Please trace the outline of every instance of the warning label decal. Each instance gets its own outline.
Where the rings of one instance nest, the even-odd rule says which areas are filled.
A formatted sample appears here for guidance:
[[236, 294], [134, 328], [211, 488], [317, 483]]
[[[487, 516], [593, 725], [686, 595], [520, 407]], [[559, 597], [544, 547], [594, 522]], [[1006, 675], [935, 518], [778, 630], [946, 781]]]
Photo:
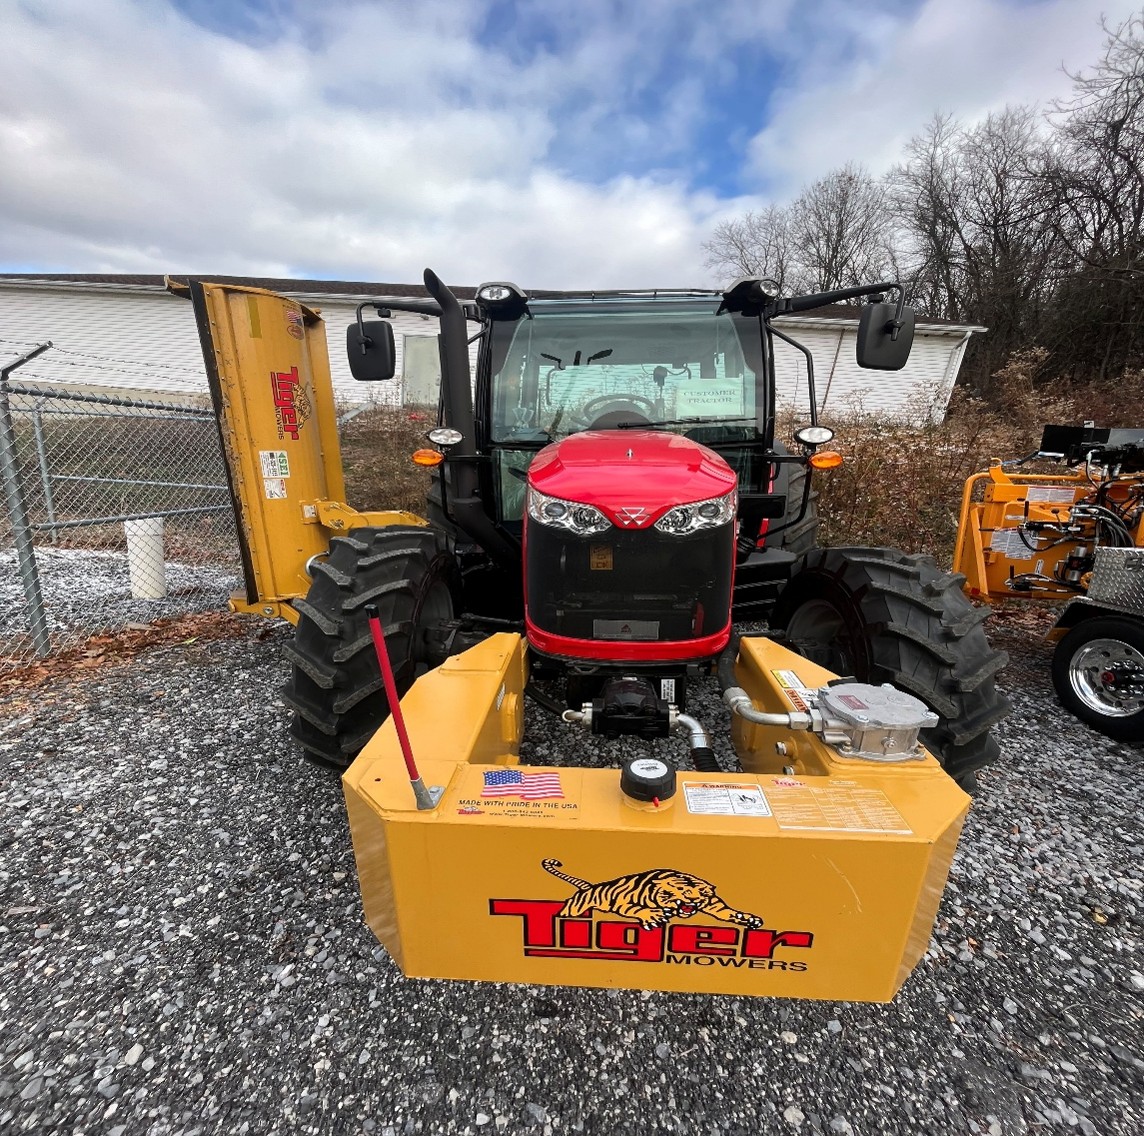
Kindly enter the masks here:
[[754, 783], [738, 784], [703, 782], [684, 782], [682, 787], [688, 811], [692, 814], [767, 817], [772, 815], [767, 799], [759, 785]]
[[286, 451], [259, 451], [259, 456], [263, 478], [288, 478], [290, 474], [288, 455]]
[[800, 692], [808, 689], [794, 670], [784, 669], [776, 669], [771, 672], [782, 689], [787, 699], [795, 710], [806, 712], [809, 708], [806, 700]]
[[1028, 560], [1034, 558], [1036, 541], [1034, 538], [1024, 538], [1019, 528], [1003, 528], [992, 531], [990, 543], [990, 550], [1004, 556], [1009, 559], [1020, 560]]
[[286, 481], [281, 478], [271, 478], [267, 477], [263, 479], [265, 495], [267, 499], [287, 499]]
[[911, 835], [913, 830], [881, 790], [863, 788], [825, 787], [787, 787], [776, 782], [771, 788], [769, 798], [777, 824], [782, 829]]
[[1029, 502], [1046, 503], [1072, 504], [1076, 498], [1077, 494], [1075, 489], [1071, 487], [1034, 487], [1027, 488], [1026, 498]]

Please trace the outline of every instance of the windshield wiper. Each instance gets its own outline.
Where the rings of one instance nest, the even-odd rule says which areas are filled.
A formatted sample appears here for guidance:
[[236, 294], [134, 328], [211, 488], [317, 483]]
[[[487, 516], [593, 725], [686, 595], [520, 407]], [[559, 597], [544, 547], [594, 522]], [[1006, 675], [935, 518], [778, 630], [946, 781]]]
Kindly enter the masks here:
[[719, 426], [735, 423], [754, 423], [756, 419], [752, 416], [716, 419], [706, 418], [686, 418], [660, 421], [651, 423], [633, 421], [617, 423], [614, 428], [623, 429], [653, 429], [672, 426], [706, 425]]

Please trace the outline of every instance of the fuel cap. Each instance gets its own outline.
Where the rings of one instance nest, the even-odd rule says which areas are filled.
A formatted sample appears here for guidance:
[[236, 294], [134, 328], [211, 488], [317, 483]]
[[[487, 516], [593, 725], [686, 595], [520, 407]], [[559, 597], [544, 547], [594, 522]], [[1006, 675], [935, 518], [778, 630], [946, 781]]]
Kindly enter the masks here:
[[621, 767], [620, 786], [623, 793], [634, 800], [649, 802], [654, 800], [665, 801], [673, 796], [676, 790], [676, 771], [659, 759], [643, 757], [630, 760]]

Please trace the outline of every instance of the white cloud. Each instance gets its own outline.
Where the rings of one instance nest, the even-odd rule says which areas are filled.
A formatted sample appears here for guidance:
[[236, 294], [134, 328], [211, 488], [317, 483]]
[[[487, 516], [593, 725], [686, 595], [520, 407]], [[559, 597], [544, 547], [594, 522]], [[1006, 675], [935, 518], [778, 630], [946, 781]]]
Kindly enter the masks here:
[[[508, 277], [534, 288], [702, 283], [702, 242], [715, 221], [757, 203], [754, 198], [726, 199], [696, 187], [697, 147], [726, 167], [734, 151], [724, 139], [702, 139], [705, 99], [715, 91], [741, 93], [741, 120], [761, 182], [785, 192], [849, 159], [882, 168], [938, 106], [971, 118], [1005, 102], [1043, 98], [1068, 89], [1059, 62], [1083, 66], [1097, 57], [1102, 37], [1089, 4], [1058, 0], [1023, 6], [999, 0], [930, 0], [912, 16], [861, 13], [841, 0], [812, 5], [725, 0], [716, 19], [695, 0], [660, 0], [655, 6], [586, 0], [576, 6], [519, 0], [515, 22], [488, 34], [486, 5], [438, 0], [297, 4], [292, 21], [276, 11], [271, 35], [229, 38], [193, 22], [160, 0], [0, 0], [6, 47], [0, 84], [0, 267], [13, 271], [201, 272], [415, 281], [427, 263], [457, 283]], [[767, 104], [758, 77], [737, 74], [728, 61], [746, 52], [786, 79]]]
[[1139, 7], [1133, 0], [936, 0], [928, 0], [915, 11], [871, 20], [864, 7], [835, 0], [813, 7], [814, 21], [793, 29], [799, 59], [788, 82], [771, 99], [772, 120], [752, 139], [749, 158], [762, 187], [778, 199], [791, 196], [804, 185], [847, 161], [859, 161], [878, 174], [900, 159], [905, 143], [938, 112], [951, 112], [963, 122], [972, 123], [1009, 104], [1038, 102], [1042, 107], [1069, 91], [1070, 81], [1061, 64], [1073, 71], [1091, 65], [1099, 57], [1105, 37], [1098, 20], [1103, 12], [1114, 25]]

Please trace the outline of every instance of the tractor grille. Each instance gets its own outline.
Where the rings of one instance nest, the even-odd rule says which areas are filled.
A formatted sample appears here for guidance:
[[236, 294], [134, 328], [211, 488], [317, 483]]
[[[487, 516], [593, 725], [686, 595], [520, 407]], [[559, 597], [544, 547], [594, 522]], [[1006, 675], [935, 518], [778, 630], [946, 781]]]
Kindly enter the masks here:
[[582, 640], [619, 641], [684, 641], [714, 634], [724, 629], [729, 619], [733, 565], [733, 523], [685, 537], [670, 536], [653, 529], [633, 531], [611, 530], [588, 539], [530, 522], [527, 537], [526, 574], [528, 615], [535, 626], [549, 633]]

